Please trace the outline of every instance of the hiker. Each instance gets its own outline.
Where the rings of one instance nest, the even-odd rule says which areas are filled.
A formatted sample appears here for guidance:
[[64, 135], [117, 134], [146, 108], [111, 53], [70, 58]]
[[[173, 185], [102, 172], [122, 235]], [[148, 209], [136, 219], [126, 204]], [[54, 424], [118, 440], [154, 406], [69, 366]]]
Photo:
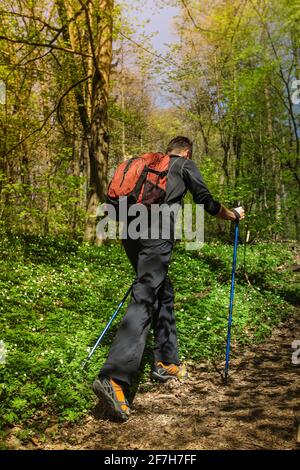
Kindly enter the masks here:
[[[141, 237], [134, 239], [130, 237], [122, 241], [126, 253], [136, 273], [136, 279], [133, 285], [131, 301], [122, 320], [106, 361], [93, 385], [94, 392], [108, 408], [116, 419], [126, 420], [130, 414], [130, 409], [125, 394], [126, 389], [130, 387], [133, 376], [139, 369], [151, 323], [154, 331], [154, 369], [152, 373], [154, 378], [163, 382], [172, 378], [180, 378], [186, 375], [185, 368], [180, 364], [174, 310], [174, 300], [172, 284], [167, 274], [174, 243], [174, 238], [165, 239], [161, 237], [154, 239]], [[187, 137], [178, 136], [169, 143], [166, 152], [169, 163], [164, 203], [171, 205], [180, 203], [188, 190], [192, 193], [195, 203], [204, 205], [204, 209], [211, 215], [227, 220], [244, 219], [244, 209], [240, 207], [230, 210], [214, 199], [207, 188], [195, 163], [191, 160], [193, 144]]]

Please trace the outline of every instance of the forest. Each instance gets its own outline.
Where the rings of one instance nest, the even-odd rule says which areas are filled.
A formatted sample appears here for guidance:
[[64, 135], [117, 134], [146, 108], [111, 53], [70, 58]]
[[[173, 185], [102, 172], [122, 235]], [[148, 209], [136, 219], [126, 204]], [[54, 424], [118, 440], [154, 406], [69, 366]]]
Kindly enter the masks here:
[[[178, 2], [178, 17], [173, 21], [178, 40], [164, 57], [152, 50], [150, 39], [135, 36], [135, 27], [124, 5], [112, 1], [88, 2], [79, 1], [1, 2], [1, 57], [0, 80], [6, 93], [0, 108], [1, 130], [1, 224], [8, 230], [45, 235], [62, 235], [94, 242], [93, 217], [97, 204], [104, 199], [110, 172], [120, 160], [148, 151], [163, 151], [174, 134], [188, 134], [195, 143], [195, 157], [213, 194], [225, 203], [233, 205], [238, 201], [245, 206], [249, 228], [256, 239], [281, 238], [299, 239], [300, 142], [299, 123], [299, 4], [292, 0], [260, 1], [205, 2], [200, 8], [199, 2]], [[162, 87], [168, 95], [168, 103], [161, 109], [154, 98]], [[219, 234], [226, 229], [219, 225], [212, 231]]]
[[[300, 414], [296, 367], [291, 365], [292, 342], [300, 338], [299, 308], [300, 220], [300, 0], [129, 0], [2, 0], [0, 7], [0, 321], [0, 449], [130, 449], [129, 443], [145, 417], [152, 420], [153, 430], [148, 436], [143, 430], [135, 449], [162, 449], [157, 433], [162, 423], [166, 430], [166, 449], [213, 449], [216, 430], [226, 422], [226, 412], [233, 412], [231, 425], [236, 438], [231, 440], [224, 434], [218, 441], [219, 448], [293, 448]], [[114, 422], [109, 424], [91, 413], [96, 402], [90, 387], [117, 329], [118, 319], [84, 373], [79, 366], [132, 281], [134, 273], [118, 241], [104, 242], [97, 237], [98, 205], [105, 201], [108, 184], [118, 163], [148, 152], [164, 152], [170, 140], [178, 135], [188, 136], [194, 143], [193, 158], [214, 198], [229, 207], [244, 206], [247, 215], [240, 225], [235, 312], [233, 323], [233, 367], [241, 373], [249, 355], [253, 377], [258, 360], [254, 353], [270, 365], [268, 379], [261, 370], [264, 387], [256, 396], [245, 398], [248, 378], [236, 376], [233, 386], [237, 396], [234, 410], [225, 409], [228, 397], [217, 380], [214, 365], [224, 360], [231, 269], [233, 224], [205, 215], [205, 247], [197, 253], [188, 253], [179, 242], [169, 271], [175, 285], [175, 307], [181, 357], [195, 373], [187, 387], [165, 389], [163, 397], [174, 393], [175, 406], [189, 393], [194, 407], [200, 406], [195, 395], [202, 380], [220, 423], [194, 421], [194, 411], [182, 408], [183, 421], [192, 432], [183, 440], [180, 421], [175, 433], [176, 418], [162, 409], [154, 415], [152, 402], [159, 398], [159, 389], [149, 381], [152, 337], [147, 345], [141, 380], [141, 398], [137, 398], [136, 411], [124, 434]], [[157, 14], [170, 8], [169, 26], [174, 39], [160, 51], [153, 45], [154, 32], [149, 32], [150, 19], [144, 20], [149, 3]], [[249, 408], [249, 430], [236, 431], [236, 422], [240, 423], [239, 404], [244, 401]], [[282, 429], [272, 436], [271, 400]], [[279, 346], [273, 357], [268, 357], [268, 340]], [[268, 392], [274, 373], [277, 378], [273, 398]], [[215, 389], [221, 394], [221, 404], [212, 398]], [[282, 410], [282, 393], [289, 397]], [[188, 193], [184, 201], [193, 202]], [[104, 433], [107, 425], [112, 437]], [[203, 433], [208, 425], [211, 435]]]

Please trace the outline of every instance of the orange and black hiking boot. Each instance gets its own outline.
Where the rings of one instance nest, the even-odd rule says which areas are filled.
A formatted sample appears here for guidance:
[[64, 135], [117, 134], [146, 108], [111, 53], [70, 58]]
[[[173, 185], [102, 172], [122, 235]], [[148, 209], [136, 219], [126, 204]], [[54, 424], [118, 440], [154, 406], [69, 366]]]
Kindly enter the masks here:
[[188, 374], [187, 373], [186, 367], [184, 365], [166, 364], [162, 363], [164, 362], [157, 362], [154, 367], [154, 369], [152, 373], [153, 378], [157, 379], [158, 381], [165, 382], [170, 379], [182, 379], [187, 378]]
[[101, 401], [106, 407], [112, 417], [116, 418], [123, 421], [127, 420], [130, 414], [130, 410], [128, 402], [126, 399], [122, 388], [116, 381], [109, 377], [100, 377], [94, 381], [93, 386], [93, 391]]

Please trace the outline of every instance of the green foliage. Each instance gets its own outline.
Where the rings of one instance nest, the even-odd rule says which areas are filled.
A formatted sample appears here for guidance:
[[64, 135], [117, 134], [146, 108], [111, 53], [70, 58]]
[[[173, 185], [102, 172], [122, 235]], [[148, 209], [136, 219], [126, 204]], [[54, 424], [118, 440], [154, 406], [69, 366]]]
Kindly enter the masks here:
[[296, 202], [299, 198], [299, 177], [296, 160], [299, 156], [299, 108], [291, 101], [292, 83], [299, 74], [299, 64], [294, 58], [299, 48], [299, 26], [297, 22], [299, 0], [271, 0], [264, 3], [253, 1], [242, 4], [237, 0], [229, 2], [216, 1], [208, 8], [205, 2], [189, 1], [188, 9], [181, 1], [175, 2], [181, 10], [176, 25], [178, 36], [177, 44], [170, 44], [170, 59], [176, 58], [176, 65], [169, 74], [166, 86], [173, 96], [175, 102], [179, 104], [182, 129], [186, 129], [195, 142], [195, 157], [201, 165], [208, 186], [213, 194], [228, 206], [235, 206], [240, 202], [246, 209], [252, 232], [257, 239], [277, 239], [281, 237], [300, 240], [299, 208]]
[[[186, 252], [183, 247], [179, 248], [170, 270], [172, 276], [176, 281], [176, 301], [177, 321], [181, 351], [185, 358], [192, 358], [196, 360], [202, 357], [212, 357], [217, 356], [223, 351], [227, 332], [228, 304], [231, 274], [232, 248], [219, 244], [204, 245], [196, 257], [194, 252]], [[233, 335], [234, 341], [245, 344], [264, 339], [271, 331], [273, 326], [286, 316], [291, 310], [291, 306], [285, 301], [283, 285], [288, 281], [288, 275], [277, 272], [277, 266], [291, 260], [290, 252], [282, 245], [270, 244], [260, 244], [248, 249], [246, 269], [248, 277], [253, 283], [253, 287], [249, 287], [244, 275], [244, 262], [241, 249], [239, 253], [237, 268], [237, 280], [234, 310]]]
[[[25, 422], [29, 426], [35, 426], [43, 430], [51, 421], [73, 421], [85, 415], [93, 406], [95, 402], [90, 386], [106, 356], [121, 316], [117, 319], [90, 363], [87, 371], [81, 371], [81, 364], [97, 337], [108, 321], [122, 296], [132, 281], [133, 273], [120, 245], [116, 243], [98, 247], [58, 238], [3, 235], [0, 242], [1, 255], [0, 296], [0, 321], [1, 337], [8, 351], [6, 365], [0, 365], [0, 388], [1, 426]], [[180, 242], [176, 247], [171, 266], [170, 274], [174, 282], [178, 333], [182, 359], [222, 358], [225, 344], [231, 269], [232, 247], [218, 244], [205, 245], [201, 252], [187, 252]], [[274, 325], [278, 324], [292, 309], [292, 304], [298, 295], [297, 286], [292, 283], [290, 273], [277, 270], [278, 266], [291, 261], [291, 256], [287, 246], [280, 244], [259, 244], [247, 249], [246, 270], [253, 287], [249, 287], [244, 275], [244, 263], [241, 248], [238, 257], [236, 294], [233, 329], [233, 344], [259, 341], [269, 335]], [[146, 377], [150, 372], [151, 343], [148, 347]]]
[[[70, 168], [72, 157], [72, 148], [65, 147], [53, 158], [52, 165], [41, 175], [35, 178], [34, 184], [21, 182], [14, 183], [0, 171], [0, 180], [2, 192], [2, 201], [0, 201], [0, 207], [3, 212], [2, 226], [16, 231], [20, 229], [29, 233], [42, 233], [46, 235], [50, 233], [71, 236], [75, 238], [82, 237], [85, 211], [82, 206], [85, 178], [71, 173]], [[10, 199], [14, 201], [13, 205], [9, 204]]]

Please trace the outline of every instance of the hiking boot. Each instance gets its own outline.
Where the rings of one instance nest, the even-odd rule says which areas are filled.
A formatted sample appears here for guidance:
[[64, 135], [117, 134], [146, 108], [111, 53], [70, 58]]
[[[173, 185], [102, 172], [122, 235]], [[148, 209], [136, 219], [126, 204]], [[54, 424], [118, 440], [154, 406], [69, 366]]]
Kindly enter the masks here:
[[125, 397], [122, 387], [110, 377], [102, 377], [95, 380], [93, 384], [93, 391], [101, 401], [103, 403], [106, 405], [108, 410], [113, 417], [123, 421], [127, 420], [130, 414], [130, 410], [128, 402]]
[[152, 373], [152, 376], [159, 381], [164, 382], [165, 382], [170, 379], [182, 379], [187, 378], [188, 374], [186, 368], [183, 364], [179, 366], [174, 364], [169, 364], [167, 365], [161, 362], [157, 362]]

